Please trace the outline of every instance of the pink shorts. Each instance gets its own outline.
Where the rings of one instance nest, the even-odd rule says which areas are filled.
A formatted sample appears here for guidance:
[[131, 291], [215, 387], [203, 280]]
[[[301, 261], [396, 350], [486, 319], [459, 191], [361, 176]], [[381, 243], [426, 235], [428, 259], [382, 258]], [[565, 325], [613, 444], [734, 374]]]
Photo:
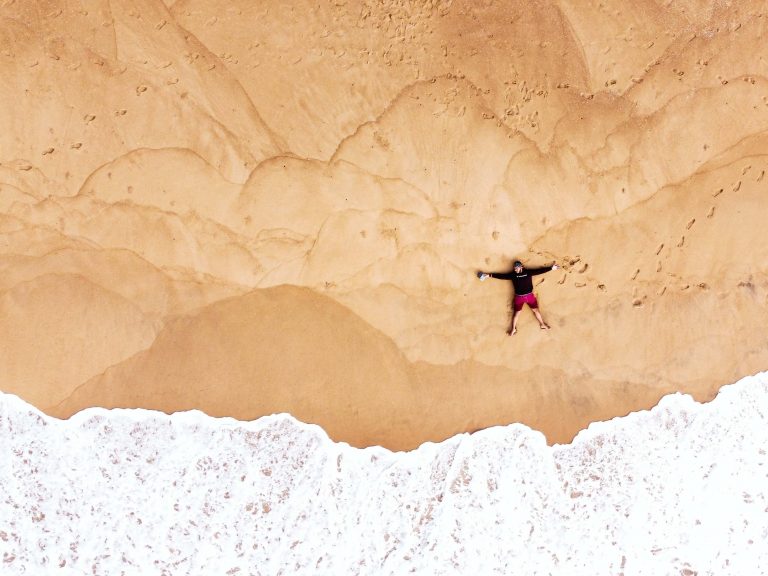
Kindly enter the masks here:
[[538, 308], [538, 303], [536, 298], [533, 293], [530, 293], [522, 295], [515, 295], [514, 300], [514, 311], [517, 312], [521, 311], [524, 305], [524, 304], [528, 304], [530, 308]]

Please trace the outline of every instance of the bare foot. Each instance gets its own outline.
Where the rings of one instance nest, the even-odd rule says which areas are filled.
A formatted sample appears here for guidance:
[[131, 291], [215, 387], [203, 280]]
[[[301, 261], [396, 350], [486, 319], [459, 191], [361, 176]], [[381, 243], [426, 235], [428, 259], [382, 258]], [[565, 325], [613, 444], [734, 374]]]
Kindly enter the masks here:
[[550, 328], [550, 326], [545, 323], [544, 323], [540, 325], [540, 329], [545, 330], [551, 329]]
[[507, 335], [514, 335], [517, 333], [517, 329], [515, 328], [511, 328], [506, 331]]

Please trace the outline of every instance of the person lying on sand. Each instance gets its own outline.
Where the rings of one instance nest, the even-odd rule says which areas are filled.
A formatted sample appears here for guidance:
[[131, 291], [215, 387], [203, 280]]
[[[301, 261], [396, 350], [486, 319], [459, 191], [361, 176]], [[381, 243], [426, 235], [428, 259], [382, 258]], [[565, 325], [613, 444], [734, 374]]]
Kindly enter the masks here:
[[513, 272], [505, 273], [490, 273], [479, 271], [477, 273], [478, 278], [483, 281], [489, 277], [498, 279], [511, 280], [513, 284], [515, 293], [514, 300], [514, 309], [511, 326], [507, 331], [507, 335], [514, 335], [517, 331], [516, 327], [519, 313], [523, 308], [524, 304], [528, 304], [539, 323], [542, 330], [551, 328], [544, 322], [538, 307], [538, 303], [533, 291], [532, 277], [549, 271], [559, 269], [556, 264], [546, 267], [525, 269], [521, 261], [515, 261], [513, 267]]

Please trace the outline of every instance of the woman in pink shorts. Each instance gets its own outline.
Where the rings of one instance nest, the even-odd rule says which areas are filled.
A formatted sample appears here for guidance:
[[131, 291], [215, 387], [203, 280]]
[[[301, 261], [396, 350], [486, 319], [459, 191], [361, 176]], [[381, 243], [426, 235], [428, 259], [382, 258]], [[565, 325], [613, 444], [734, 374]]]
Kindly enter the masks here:
[[514, 272], [506, 273], [488, 273], [480, 271], [477, 274], [481, 281], [489, 277], [499, 279], [511, 280], [515, 289], [515, 293], [513, 307], [514, 309], [511, 326], [507, 332], [510, 336], [516, 334], [517, 330], [516, 326], [519, 313], [526, 303], [531, 308], [542, 329], [549, 329], [550, 327], [544, 322], [538, 307], [538, 303], [533, 291], [532, 277], [549, 271], [558, 269], [557, 264], [547, 267], [529, 269], [525, 269], [520, 261], [514, 261]]

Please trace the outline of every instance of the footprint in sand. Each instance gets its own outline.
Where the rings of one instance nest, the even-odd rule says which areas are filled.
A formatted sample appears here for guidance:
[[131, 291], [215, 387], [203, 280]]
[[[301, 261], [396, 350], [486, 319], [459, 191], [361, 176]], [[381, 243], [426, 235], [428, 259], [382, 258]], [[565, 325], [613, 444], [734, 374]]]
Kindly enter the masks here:
[[737, 192], [740, 188], [742, 183], [741, 181], [738, 181], [734, 186], [732, 189], [733, 192]]
[[687, 223], [686, 228], [688, 231], [692, 227], [696, 220], [693, 218]]
[[715, 206], [711, 206], [709, 211], [707, 215], [707, 218], [712, 218], [715, 212]]
[[677, 245], [678, 248], [680, 248], [684, 246], [685, 242], [685, 236], [682, 236], [680, 240]]
[[718, 196], [722, 193], [723, 193], [724, 189], [722, 188], [719, 189], [719, 190], [713, 193], [713, 197], [717, 197]]
[[656, 252], [657, 257], [661, 252], [666, 244], [663, 243], [659, 245], [656, 251]]
[[765, 175], [765, 170], [762, 170], [759, 176], [757, 177], [756, 182], [761, 182], [763, 179]]
[[640, 272], [640, 268], [636, 269], [631, 278], [631, 280], [635, 280], [639, 274]]

